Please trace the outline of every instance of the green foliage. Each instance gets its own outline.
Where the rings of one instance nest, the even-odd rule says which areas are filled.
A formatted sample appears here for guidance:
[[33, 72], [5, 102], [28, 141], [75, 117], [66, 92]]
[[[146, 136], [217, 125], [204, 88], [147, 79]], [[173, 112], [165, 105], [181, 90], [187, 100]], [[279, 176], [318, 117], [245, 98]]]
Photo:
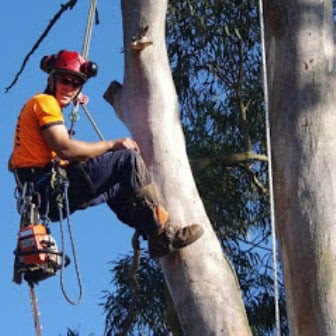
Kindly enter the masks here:
[[67, 332], [67, 336], [79, 336], [79, 333], [76, 331], [70, 330], [72, 329], [68, 329]]
[[[67, 332], [66, 336], [80, 336], [80, 335], [79, 331], [70, 329], [69, 327], [67, 330]], [[95, 336], [95, 334], [93, 333], [91, 333], [86, 336]]]
[[[210, 219], [226, 254], [232, 262], [239, 278], [250, 323], [259, 336], [272, 332], [274, 327], [274, 308], [272, 262], [270, 247], [269, 197], [267, 191], [268, 180], [267, 169], [267, 161], [232, 159], [232, 154], [251, 152], [266, 155], [265, 118], [261, 77], [260, 30], [257, 1], [239, 0], [224, 3], [220, 0], [182, 1], [172, 0], [169, 7], [167, 37], [174, 80], [177, 88], [188, 153], [198, 188]], [[286, 332], [286, 315], [283, 314], [283, 331]], [[284, 312], [285, 301], [282, 295], [281, 305]], [[273, 301], [273, 309], [269, 308]], [[268, 305], [264, 304], [267, 297]]]
[[[235, 154], [253, 153], [266, 155], [265, 118], [261, 77], [260, 30], [256, 0], [236, 0], [224, 2], [220, 0], [170, 0], [167, 18], [167, 42], [172, 71], [179, 98], [181, 117], [187, 144], [187, 149], [197, 185], [208, 214], [225, 253], [230, 259], [238, 275], [247, 312], [254, 335], [273, 335], [275, 326], [272, 263], [270, 244], [270, 220], [268, 195], [267, 159], [246, 159]], [[168, 324], [162, 275], [156, 263], [144, 257], [139, 272], [139, 281], [142, 285], [141, 297], [131, 335], [156, 335], [166, 329]], [[106, 294], [106, 335], [116, 334], [122, 326], [132, 294], [127, 278], [130, 256], [118, 261], [112, 270], [116, 291]], [[282, 335], [287, 335], [284, 289], [280, 282], [280, 299]]]
[[[163, 277], [155, 261], [146, 254], [141, 257], [141, 266], [138, 270], [137, 275], [137, 279], [140, 285], [140, 295], [137, 302], [137, 308], [134, 322], [136, 326], [134, 329], [126, 334], [130, 336], [137, 335], [144, 335], [149, 336], [163, 334], [167, 327], [165, 323], [166, 317], [165, 295], [164, 290], [165, 286]], [[115, 287], [113, 293], [105, 292], [104, 299], [105, 303], [103, 305], [106, 315], [105, 336], [119, 335], [124, 330], [125, 326], [124, 322], [129, 312], [129, 305], [134, 294], [134, 289], [130, 282], [130, 271], [133, 257], [127, 256], [113, 263], [111, 271], [114, 276], [112, 282]]]

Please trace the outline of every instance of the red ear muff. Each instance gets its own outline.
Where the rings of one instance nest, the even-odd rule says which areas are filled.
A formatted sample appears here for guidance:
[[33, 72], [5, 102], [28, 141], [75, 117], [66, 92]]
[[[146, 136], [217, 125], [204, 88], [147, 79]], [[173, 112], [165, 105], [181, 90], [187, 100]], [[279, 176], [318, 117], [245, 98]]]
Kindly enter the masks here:
[[96, 63], [89, 61], [88, 61], [81, 65], [81, 72], [85, 74], [88, 77], [86, 78], [94, 77], [96, 76], [98, 71], [98, 67]]
[[54, 65], [56, 60], [56, 55], [52, 55], [50, 56], [45, 56], [41, 59], [40, 64], [40, 68], [45, 72], [50, 73], [53, 68]]

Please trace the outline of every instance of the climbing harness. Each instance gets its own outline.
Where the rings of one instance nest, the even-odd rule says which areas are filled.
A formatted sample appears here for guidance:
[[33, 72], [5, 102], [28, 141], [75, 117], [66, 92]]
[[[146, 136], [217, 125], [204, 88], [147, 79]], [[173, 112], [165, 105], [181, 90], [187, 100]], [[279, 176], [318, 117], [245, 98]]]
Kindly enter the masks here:
[[24, 182], [21, 193], [17, 200], [17, 208], [21, 216], [20, 227], [18, 234], [18, 243], [15, 251], [14, 274], [13, 278], [14, 282], [20, 284], [23, 278], [30, 284], [35, 284], [51, 276], [55, 275], [62, 265], [60, 261], [63, 256], [58, 250], [55, 239], [51, 235], [50, 230], [47, 224], [42, 222], [39, 213], [39, 209], [41, 201], [40, 196], [34, 189], [33, 183], [29, 182]]
[[[68, 181], [62, 169], [56, 164], [51, 168], [51, 172], [44, 175], [40, 179], [49, 178], [49, 183], [59, 211], [59, 217], [61, 241], [61, 251], [58, 250], [56, 242], [50, 233], [48, 213], [40, 215], [42, 207], [41, 195], [35, 189], [35, 185], [39, 182], [25, 181], [22, 185], [16, 171], [14, 173], [18, 184], [17, 193], [17, 207], [18, 211], [21, 216], [17, 247], [14, 253], [15, 255], [13, 281], [19, 284], [22, 282], [22, 276], [26, 280], [29, 286], [30, 297], [34, 320], [35, 329], [37, 335], [41, 335], [42, 328], [40, 321], [36, 294], [33, 286], [52, 276], [56, 275], [57, 271], [60, 271], [60, 284], [62, 292], [67, 301], [72, 304], [79, 304], [82, 297], [82, 286], [73, 236], [69, 217], [70, 217], [68, 194]], [[79, 291], [78, 298], [75, 300], [71, 299], [65, 289], [64, 282], [64, 268], [69, 265], [70, 260], [65, 251], [65, 244], [63, 222], [63, 210], [64, 206], [67, 220], [68, 231], [71, 244], [72, 253]], [[49, 200], [44, 199], [46, 209], [49, 210]]]
[[266, 141], [267, 145], [268, 167], [269, 186], [270, 202], [271, 231], [272, 241], [273, 274], [274, 278], [274, 300], [275, 310], [276, 336], [280, 336], [281, 329], [280, 326], [279, 294], [278, 283], [278, 275], [277, 252], [276, 230], [275, 223], [274, 205], [273, 182], [272, 168], [271, 149], [270, 122], [269, 124], [269, 103], [268, 88], [267, 73], [265, 39], [264, 17], [263, 12], [263, 0], [259, 0], [259, 13], [260, 19], [261, 41], [262, 63], [263, 85], [265, 108]]

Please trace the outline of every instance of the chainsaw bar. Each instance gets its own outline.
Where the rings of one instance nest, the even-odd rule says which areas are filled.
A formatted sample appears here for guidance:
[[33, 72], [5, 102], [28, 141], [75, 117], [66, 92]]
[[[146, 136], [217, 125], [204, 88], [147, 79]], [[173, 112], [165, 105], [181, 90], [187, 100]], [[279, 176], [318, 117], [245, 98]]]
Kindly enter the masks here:
[[31, 304], [33, 317], [35, 330], [36, 332], [36, 336], [42, 336], [42, 327], [40, 319], [40, 313], [38, 307], [38, 302], [36, 294], [34, 289], [34, 285], [32, 283], [28, 283], [29, 289], [29, 293]]

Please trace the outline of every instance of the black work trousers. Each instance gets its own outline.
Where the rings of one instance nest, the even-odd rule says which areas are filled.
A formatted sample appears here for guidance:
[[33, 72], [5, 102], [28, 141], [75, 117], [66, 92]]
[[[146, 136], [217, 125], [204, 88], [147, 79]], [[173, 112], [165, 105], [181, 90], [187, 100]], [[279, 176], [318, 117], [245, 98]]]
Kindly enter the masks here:
[[[138, 214], [138, 218], [130, 218], [130, 214], [137, 205], [135, 195], [139, 190], [152, 182], [150, 175], [141, 156], [136, 151], [125, 149], [105, 153], [84, 162], [67, 165], [65, 169], [67, 173], [67, 178], [69, 182], [68, 193], [69, 205], [70, 213], [92, 206], [105, 203], [110, 207], [121, 221], [131, 226], [136, 228], [145, 239], [157, 229], [159, 225], [154, 217], [153, 211], [149, 207], [142, 209], [142, 213]], [[52, 222], [59, 220], [59, 210], [54, 199], [53, 191], [50, 187], [49, 179], [45, 178], [46, 174], [39, 173], [34, 178], [35, 188], [41, 195], [43, 199], [48, 199], [48, 215]], [[18, 174], [21, 180], [19, 169]], [[67, 215], [64, 211], [62, 215]]]

